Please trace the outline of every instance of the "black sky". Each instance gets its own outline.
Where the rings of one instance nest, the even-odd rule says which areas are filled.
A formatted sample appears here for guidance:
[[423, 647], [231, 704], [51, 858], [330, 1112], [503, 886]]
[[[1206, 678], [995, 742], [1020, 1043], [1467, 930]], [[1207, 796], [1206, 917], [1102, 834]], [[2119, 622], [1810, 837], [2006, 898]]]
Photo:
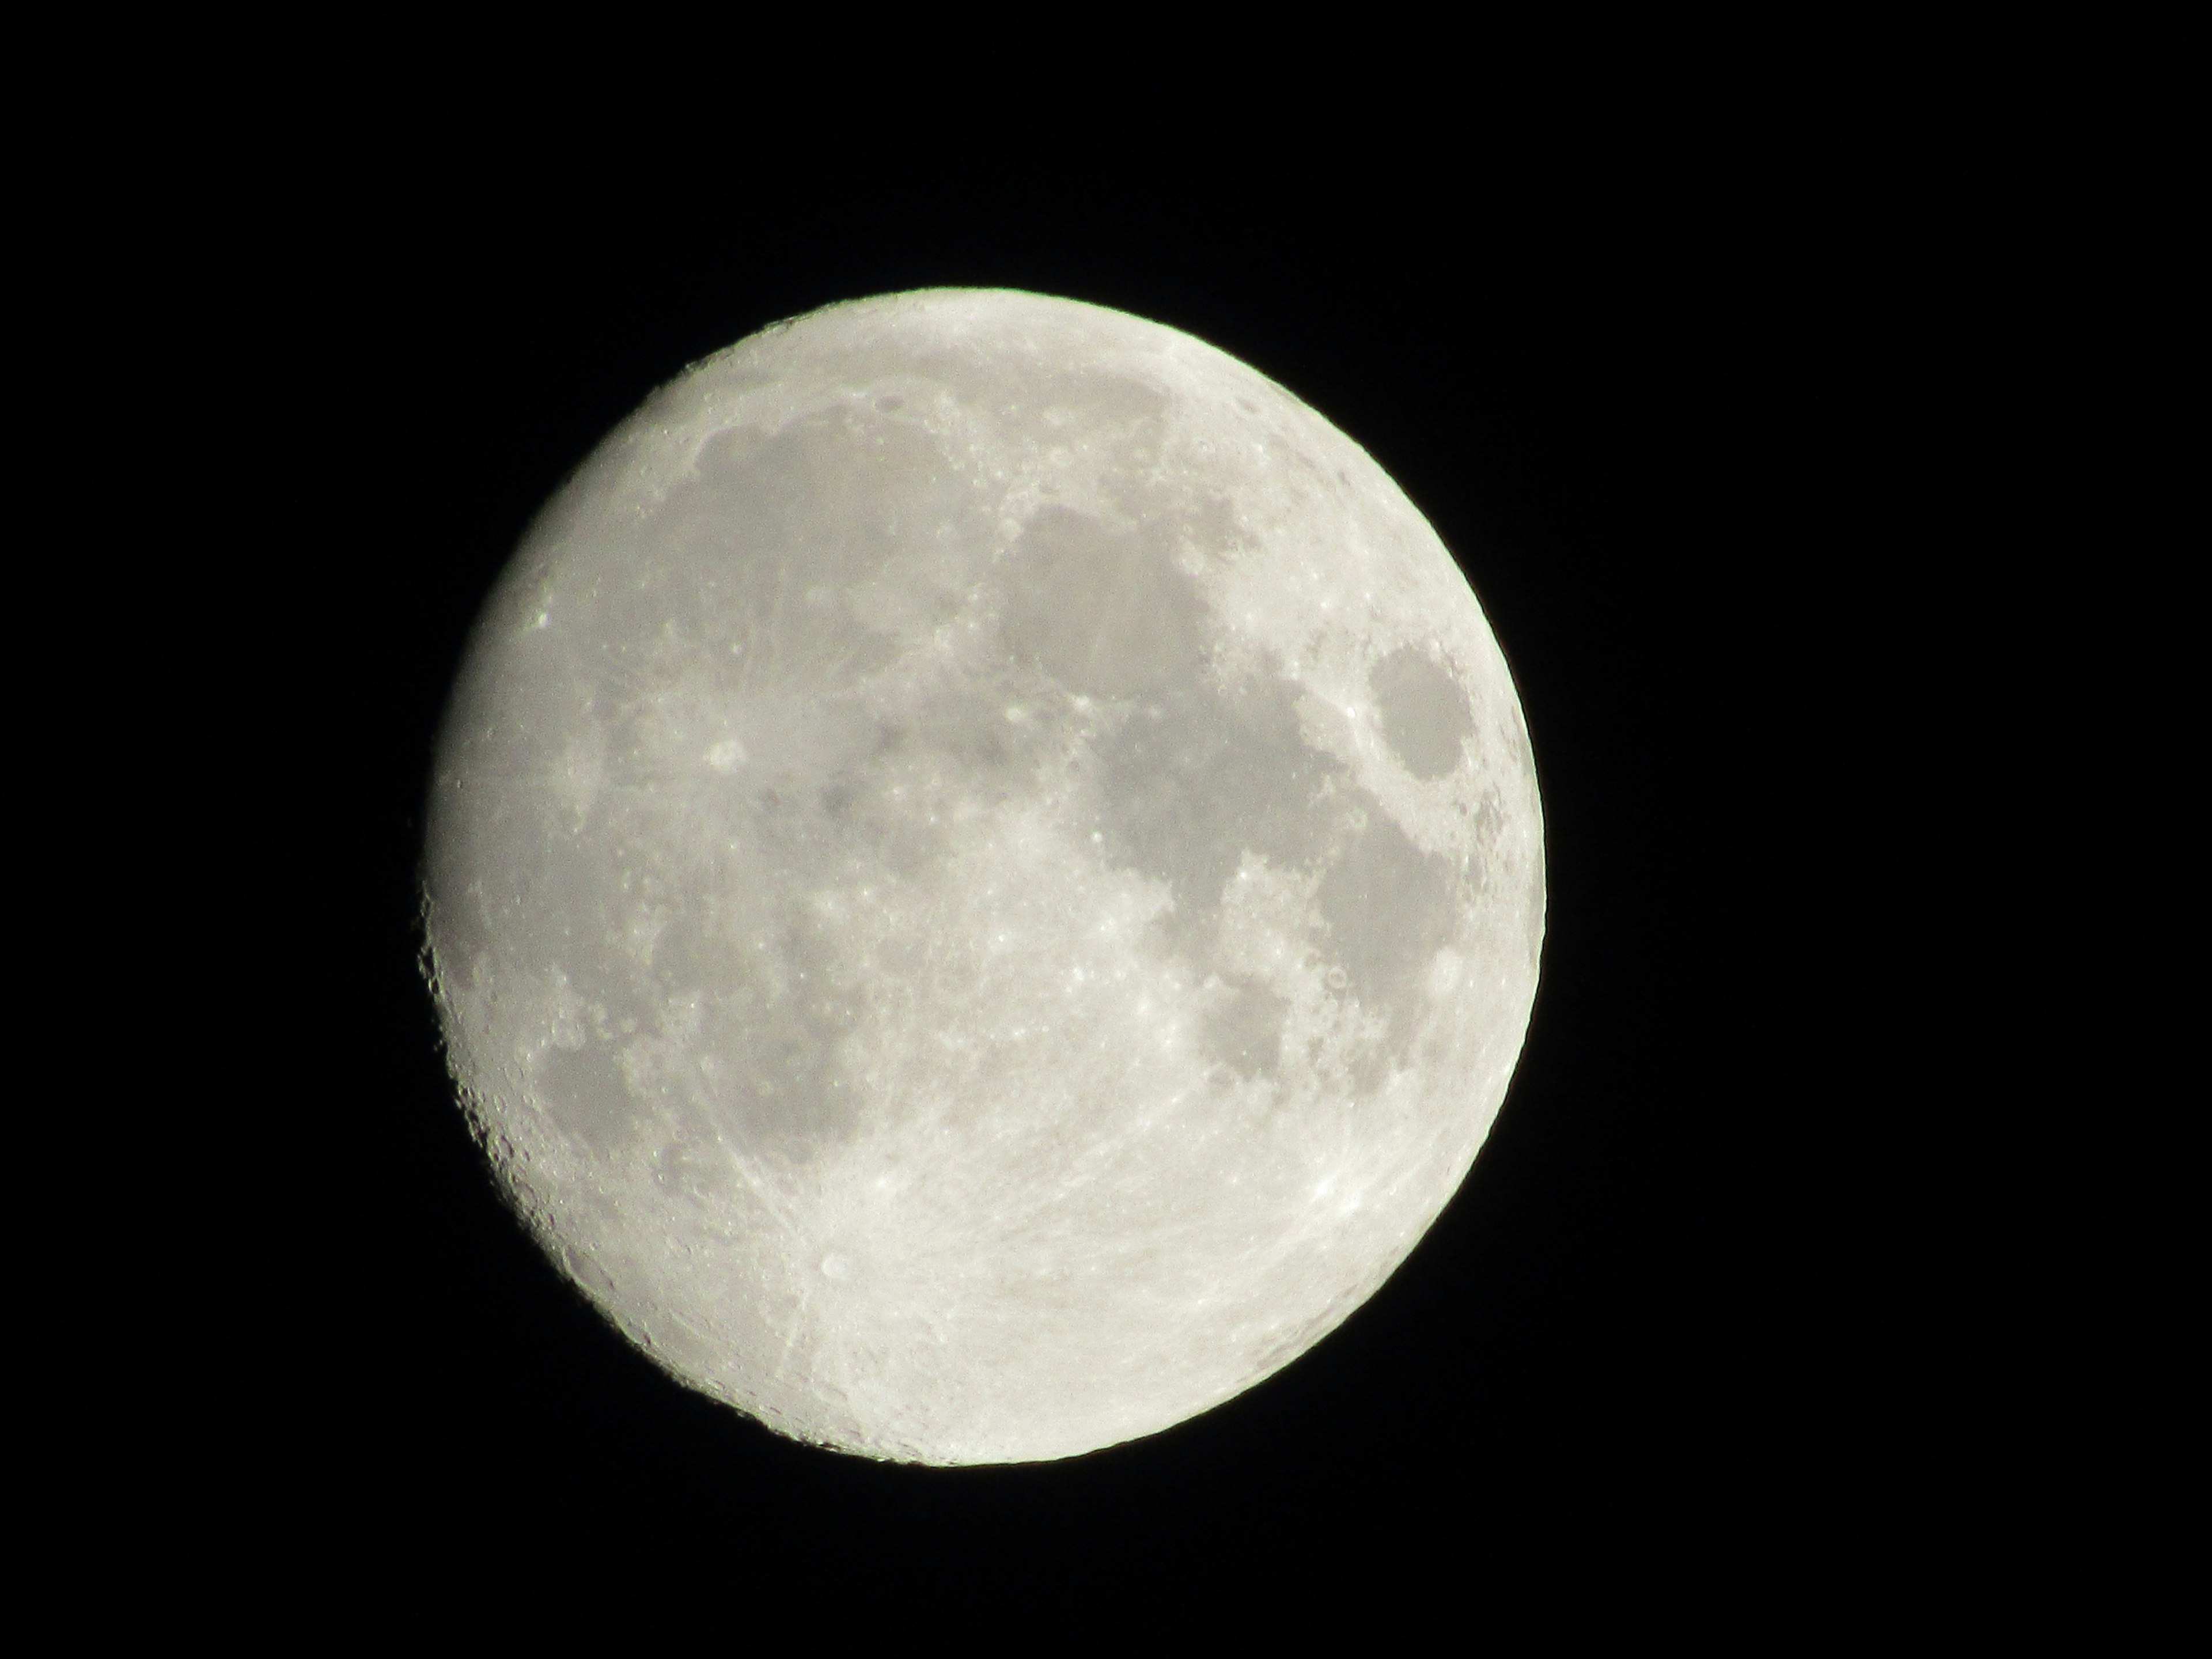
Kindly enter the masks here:
[[[240, 1092], [229, 1132], [249, 1200], [221, 1223], [240, 1267], [204, 1317], [222, 1336], [208, 1464], [260, 1496], [270, 1529], [454, 1560], [500, 1540], [538, 1540], [546, 1562], [699, 1551], [729, 1583], [839, 1599], [894, 1583], [958, 1599], [1001, 1580], [1110, 1601], [1140, 1586], [1297, 1581], [1329, 1605], [1408, 1585], [1472, 1595], [1506, 1558], [1585, 1564], [1605, 1583], [1662, 1557], [1698, 1579], [1810, 1571], [1857, 1518], [1893, 1510], [1906, 1464], [1921, 1512], [1953, 1502], [1943, 1471], [1900, 1450], [1914, 1424], [1948, 1410], [1942, 1337], [1899, 1297], [1911, 1222], [1897, 1171], [1926, 1089], [1908, 1039], [1926, 1004], [1894, 869], [1911, 811], [1894, 734], [1918, 648], [1909, 597], [1942, 561], [1943, 375], [1922, 348], [1948, 315], [1940, 207], [1864, 110], [1793, 114], [1784, 94], [1710, 108], [1652, 101], [1609, 117], [1586, 103], [1348, 136], [1286, 109], [1270, 143], [1226, 127], [1124, 155], [1061, 143], [1041, 101], [994, 141], [885, 142], [864, 160], [798, 161], [768, 133], [693, 125], [618, 148], [544, 116], [498, 131], [367, 106], [295, 146], [248, 134], [210, 204], [208, 336], [252, 368], [229, 388], [261, 439], [240, 445], [259, 532], [234, 570], [250, 723], [282, 796], [263, 923], [282, 944], [282, 1064]], [[1547, 815], [1550, 911], [1541, 991], [1509, 1104], [1462, 1193], [1402, 1270], [1339, 1332], [1263, 1387], [1150, 1440], [1057, 1466], [942, 1473], [878, 1466], [793, 1446], [665, 1380], [579, 1302], [504, 1214], [452, 1104], [413, 959], [414, 878], [430, 739], [474, 610], [536, 507], [612, 424], [684, 365], [777, 319], [841, 299], [939, 283], [1018, 286], [1124, 308], [1205, 337], [1286, 386], [1369, 449], [1430, 518], [1470, 576], [1522, 689]]]

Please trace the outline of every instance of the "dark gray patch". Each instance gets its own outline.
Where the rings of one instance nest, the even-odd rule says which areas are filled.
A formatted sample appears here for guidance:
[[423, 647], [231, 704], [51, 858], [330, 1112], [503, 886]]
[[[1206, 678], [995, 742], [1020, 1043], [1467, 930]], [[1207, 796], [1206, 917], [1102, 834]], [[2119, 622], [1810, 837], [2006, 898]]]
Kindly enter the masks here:
[[1443, 860], [1420, 852], [1370, 797], [1364, 825], [1320, 883], [1316, 902], [1329, 929], [1328, 956], [1348, 975], [1350, 988], [1366, 1008], [1389, 1015], [1395, 1029], [1401, 1007], [1410, 1001], [1409, 985], [1453, 933], [1450, 869]]
[[1404, 1044], [1378, 1043], [1364, 1048], [1354, 1058], [1349, 1068], [1348, 1079], [1355, 1093], [1361, 1096], [1370, 1095], [1387, 1083], [1391, 1073], [1394, 1052]]
[[638, 1110], [629, 1094], [617, 1058], [598, 1043], [588, 1043], [576, 1049], [550, 1049], [539, 1067], [538, 1098], [549, 1117], [562, 1129], [599, 1152], [605, 1152], [629, 1138], [638, 1119]]
[[1181, 536], [1197, 551], [1212, 559], [1225, 559], [1243, 544], [1244, 538], [1231, 505], [1222, 497], [1206, 497], [1188, 508], [1181, 516]]
[[1173, 563], [1174, 538], [1165, 525], [1125, 532], [1068, 509], [1048, 506], [1031, 518], [1013, 550], [1009, 569], [1003, 638], [1016, 658], [1030, 661], [1072, 693], [1109, 698], [1135, 695], [1168, 680], [1200, 673], [1205, 656], [1200, 629], [1205, 605], [1190, 582]]
[[1097, 811], [1109, 860], [1167, 882], [1177, 904], [1176, 930], [1187, 934], [1209, 920], [1248, 848], [1284, 868], [1309, 865], [1324, 851], [1331, 817], [1319, 803], [1325, 786], [1340, 768], [1331, 757], [1309, 748], [1300, 732], [1290, 686], [1273, 678], [1230, 694], [1196, 680], [1161, 687], [1100, 749]]
[[737, 918], [721, 914], [710, 918], [700, 905], [683, 903], [681, 890], [672, 884], [656, 881], [652, 888], [667, 915], [653, 940], [649, 969], [641, 975], [665, 994], [678, 994], [693, 987], [738, 983], [747, 970], [745, 957], [734, 934]]
[[1255, 982], [1240, 984], [1231, 1000], [1208, 1017], [1203, 1031], [1207, 1049], [1216, 1060], [1246, 1077], [1273, 1073], [1279, 1065], [1283, 1028], [1289, 1007], [1287, 1000]]
[[859, 1101], [845, 1075], [839, 1052], [861, 1013], [854, 988], [838, 982], [830, 954], [805, 924], [787, 924], [773, 952], [784, 971], [777, 982], [756, 975], [740, 994], [743, 1018], [720, 1056], [727, 1068], [711, 1093], [720, 1115], [737, 1127], [750, 1146], [803, 1158], [822, 1144], [848, 1136], [856, 1122]]
[[1464, 690], [1446, 670], [1419, 650], [1402, 647], [1376, 665], [1369, 680], [1381, 714], [1384, 737], [1413, 775], [1422, 779], [1438, 779], [1454, 771], [1460, 763], [1462, 741], [1473, 733], [1474, 725]]
[[901, 590], [891, 609], [924, 617], [943, 608], [913, 550], [921, 542], [936, 548], [946, 535], [981, 545], [989, 532], [971, 495], [928, 434], [905, 422], [841, 412], [812, 416], [775, 434], [732, 428], [704, 444], [691, 471], [638, 532], [642, 544], [609, 599], [637, 619], [617, 629], [611, 616], [602, 629], [648, 639], [668, 617], [745, 618], [759, 629], [755, 648], [768, 659], [755, 666], [802, 683], [842, 684], [889, 661], [896, 646], [852, 616], [848, 598], [862, 583], [888, 584]]

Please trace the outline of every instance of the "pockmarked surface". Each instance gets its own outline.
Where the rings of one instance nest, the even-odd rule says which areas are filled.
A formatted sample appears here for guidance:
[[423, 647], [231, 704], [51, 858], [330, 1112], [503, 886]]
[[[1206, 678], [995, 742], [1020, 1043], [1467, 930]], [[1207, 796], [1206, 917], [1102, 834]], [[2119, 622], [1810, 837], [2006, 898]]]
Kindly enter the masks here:
[[1014, 292], [940, 289], [842, 305], [770, 329], [694, 368], [612, 434], [545, 509], [487, 605], [455, 690], [436, 759], [425, 866], [428, 963], [461, 1097], [507, 1188], [549, 1252], [625, 1334], [675, 1376], [793, 1437], [878, 1457], [949, 1464], [1054, 1459], [1154, 1432], [1227, 1399], [1296, 1358], [1368, 1297], [1407, 1255], [1462, 1182], [1504, 1096], [1534, 997], [1545, 904], [1533, 758], [1510, 677], [1473, 592], [1427, 522], [1358, 446], [1264, 376], [1187, 335], [1106, 309]]

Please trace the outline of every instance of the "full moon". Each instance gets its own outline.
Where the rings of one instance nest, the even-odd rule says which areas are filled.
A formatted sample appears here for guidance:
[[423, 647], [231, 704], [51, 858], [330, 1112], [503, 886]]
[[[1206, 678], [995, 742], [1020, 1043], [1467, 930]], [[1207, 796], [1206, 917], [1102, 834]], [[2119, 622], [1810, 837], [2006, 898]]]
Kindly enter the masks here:
[[1233, 1397], [1300, 1355], [1372, 1295], [1461, 1184], [1504, 1097], [1533, 1005], [1545, 908], [1540, 805], [1530, 747], [1509, 672], [1469, 585], [1424, 517], [1364, 450], [1288, 392], [1223, 352], [1170, 328], [1093, 306], [1012, 291], [933, 289], [840, 305], [772, 327], [692, 368], [611, 434], [544, 508], [486, 603], [453, 691], [434, 760], [424, 858], [424, 958], [460, 1100], [507, 1192], [549, 1255], [629, 1339], [676, 1379], [800, 1440], [878, 1458], [948, 1466], [1059, 1459], [1157, 1432]]

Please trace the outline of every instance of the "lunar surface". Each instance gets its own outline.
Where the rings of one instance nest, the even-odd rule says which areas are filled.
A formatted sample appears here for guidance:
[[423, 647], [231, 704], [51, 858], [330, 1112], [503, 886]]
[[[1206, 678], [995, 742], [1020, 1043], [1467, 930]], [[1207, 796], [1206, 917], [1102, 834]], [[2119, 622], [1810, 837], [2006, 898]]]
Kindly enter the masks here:
[[462, 1101], [507, 1191], [550, 1254], [621, 1330], [672, 1376], [794, 1437], [874, 1457], [949, 1465], [1060, 1458], [1155, 1432], [1229, 1399], [1298, 1356], [1376, 1291], [1453, 1195], [1501, 1105], [1532, 1006], [1544, 913], [1540, 817], [1531, 751], [1509, 673], [1469, 585], [1421, 515], [1364, 452], [1280, 386], [1197, 339], [1114, 311], [1021, 293], [943, 289], [843, 304], [768, 330], [693, 368], [611, 434], [546, 507], [485, 607], [439, 740], [425, 860], [426, 963]]

